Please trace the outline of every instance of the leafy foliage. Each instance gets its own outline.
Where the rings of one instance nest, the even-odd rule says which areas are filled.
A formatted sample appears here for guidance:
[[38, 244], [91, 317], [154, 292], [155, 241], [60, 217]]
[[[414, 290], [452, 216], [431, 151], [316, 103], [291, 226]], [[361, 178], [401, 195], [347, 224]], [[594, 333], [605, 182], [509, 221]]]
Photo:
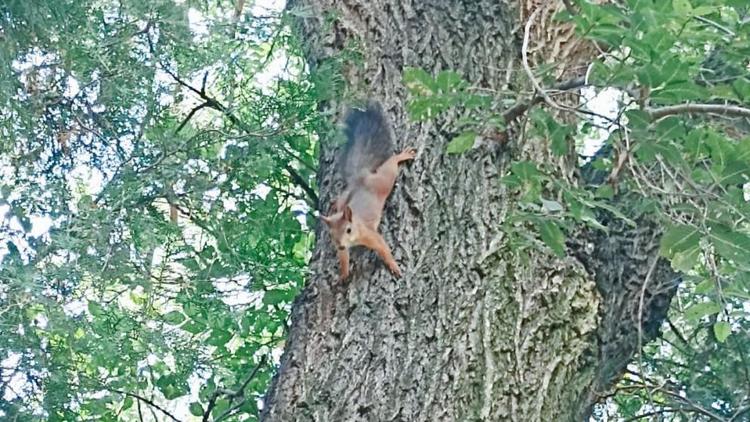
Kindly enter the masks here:
[[[597, 218], [603, 211], [634, 225], [635, 216], [647, 213], [665, 226], [660, 253], [685, 277], [660, 339], [647, 347], [637, 364], [633, 364], [610, 402], [617, 406], [597, 409], [597, 416], [632, 418], [663, 417], [669, 420], [740, 420], [750, 413], [750, 364], [747, 360], [749, 347], [750, 295], [750, 194], [750, 110], [728, 111], [724, 107], [748, 105], [750, 41], [750, 5], [744, 1], [687, 0], [661, 1], [630, 0], [602, 5], [579, 0], [557, 18], [574, 24], [579, 35], [597, 43], [603, 54], [592, 64], [587, 82], [594, 90], [616, 92], [617, 113], [604, 117], [582, 103], [562, 106], [535, 92], [522, 94], [509, 104], [505, 92], [490, 93], [474, 88], [450, 71], [433, 75], [414, 69], [403, 76], [412, 96], [409, 105], [413, 119], [433, 118], [450, 110], [470, 110], [471, 117], [459, 123], [445, 151], [458, 154], [482, 145], [474, 139], [506, 126], [524, 126], [531, 142], [544, 143], [550, 155], [514, 162], [502, 182], [518, 194], [518, 210], [508, 219], [507, 230], [526, 246], [536, 246], [562, 257], [565, 253], [565, 232], [582, 223], [606, 231]], [[560, 178], [556, 162], [548, 158], [568, 156], [575, 144], [591, 143], [598, 133], [605, 143], [595, 156], [584, 159], [582, 185]], [[519, 110], [529, 110], [521, 119], [508, 121]], [[527, 234], [532, 226], [540, 241]], [[547, 72], [539, 80], [550, 80]]]
[[114, 420], [139, 418], [225, 420], [238, 416], [257, 418], [258, 398], [265, 390], [274, 370], [272, 355], [283, 339], [291, 301], [303, 283], [311, 241], [304, 210], [315, 204], [314, 167], [317, 145], [315, 136], [328, 130], [315, 112], [316, 88], [305, 79], [295, 45], [280, 15], [253, 16], [252, 10], [235, 12], [235, 2], [99, 1], [28, 2], [11, 0], [0, 5], [0, 105], [0, 131], [5, 142], [0, 143], [0, 214], [0, 362], [0, 418], [10, 420]]

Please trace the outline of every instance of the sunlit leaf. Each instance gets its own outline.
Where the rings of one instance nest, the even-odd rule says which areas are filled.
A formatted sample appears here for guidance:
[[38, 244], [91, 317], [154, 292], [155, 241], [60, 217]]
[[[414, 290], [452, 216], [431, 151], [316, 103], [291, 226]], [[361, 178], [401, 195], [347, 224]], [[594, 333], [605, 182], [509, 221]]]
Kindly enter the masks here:
[[446, 152], [454, 154], [460, 153], [464, 152], [469, 149], [473, 146], [477, 135], [473, 132], [466, 132], [452, 139], [447, 146]]
[[697, 320], [710, 315], [717, 314], [721, 309], [720, 305], [713, 302], [706, 302], [704, 303], [698, 303], [691, 306], [685, 310], [684, 314], [687, 319], [693, 320]]
[[557, 257], [565, 257], [565, 237], [562, 231], [554, 221], [543, 219], [539, 221], [538, 227], [541, 237], [545, 244], [550, 247]]
[[720, 321], [715, 323], [713, 327], [714, 334], [716, 337], [717, 341], [721, 342], [721, 343], [725, 342], [731, 333], [731, 327], [729, 323], [724, 321]]

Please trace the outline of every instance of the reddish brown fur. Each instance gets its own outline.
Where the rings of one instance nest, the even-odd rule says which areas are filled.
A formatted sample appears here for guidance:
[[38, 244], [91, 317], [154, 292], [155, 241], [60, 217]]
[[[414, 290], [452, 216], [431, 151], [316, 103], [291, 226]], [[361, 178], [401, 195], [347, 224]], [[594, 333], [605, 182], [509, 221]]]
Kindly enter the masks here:
[[390, 248], [378, 232], [378, 227], [382, 217], [382, 212], [387, 198], [393, 189], [399, 170], [398, 164], [405, 161], [414, 159], [416, 152], [413, 148], [408, 148], [398, 154], [392, 156], [371, 173], [366, 173], [354, 179], [343, 194], [332, 204], [330, 216], [322, 216], [321, 219], [328, 225], [331, 236], [338, 249], [341, 279], [346, 279], [349, 274], [349, 254], [348, 249], [353, 246], [362, 245], [375, 251], [383, 260], [393, 274], [400, 278], [401, 272], [391, 252]]

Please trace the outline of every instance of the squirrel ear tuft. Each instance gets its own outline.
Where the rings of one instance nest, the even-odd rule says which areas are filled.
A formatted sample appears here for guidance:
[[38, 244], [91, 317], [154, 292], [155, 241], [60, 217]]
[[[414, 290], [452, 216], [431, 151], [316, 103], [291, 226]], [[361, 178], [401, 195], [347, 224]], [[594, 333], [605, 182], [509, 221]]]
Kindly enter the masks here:
[[327, 224], [330, 225], [332, 221], [329, 217], [321, 214], [319, 218]]
[[343, 211], [343, 215], [345, 219], [349, 222], [352, 222], [352, 212], [351, 208], [347, 205], [344, 209]]

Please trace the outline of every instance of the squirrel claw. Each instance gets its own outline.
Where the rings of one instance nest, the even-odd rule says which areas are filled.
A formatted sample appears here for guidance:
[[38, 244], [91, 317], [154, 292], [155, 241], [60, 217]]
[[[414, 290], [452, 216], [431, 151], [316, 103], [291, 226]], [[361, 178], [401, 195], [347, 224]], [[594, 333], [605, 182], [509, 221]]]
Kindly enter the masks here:
[[403, 162], [403, 160], [411, 160], [415, 158], [417, 152], [416, 148], [410, 147], [405, 149], [400, 153]]

